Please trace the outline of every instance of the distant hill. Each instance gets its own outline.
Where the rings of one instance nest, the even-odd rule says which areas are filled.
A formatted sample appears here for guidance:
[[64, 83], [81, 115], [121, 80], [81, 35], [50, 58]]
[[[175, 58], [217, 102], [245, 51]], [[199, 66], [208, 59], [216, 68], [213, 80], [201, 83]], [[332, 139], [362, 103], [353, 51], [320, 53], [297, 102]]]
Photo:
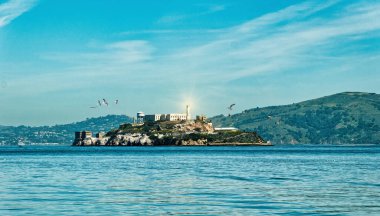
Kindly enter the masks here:
[[16, 145], [21, 138], [26, 144], [66, 144], [70, 145], [74, 139], [74, 132], [77, 131], [87, 130], [92, 131], [95, 133], [101, 131], [108, 131], [114, 128], [118, 128], [120, 124], [133, 122], [131, 118], [124, 115], [106, 115], [108, 116], [93, 118], [89, 118], [83, 121], [68, 124], [52, 126], [31, 127], [27, 126], [20, 126], [16, 127], [8, 126], [0, 126], [0, 145]]
[[271, 140], [273, 144], [286, 143], [301, 143], [324, 144], [380, 144], [380, 95], [373, 93], [351, 92], [346, 92], [337, 94], [303, 102], [288, 105], [249, 109], [237, 114], [228, 117], [221, 115], [210, 118], [215, 126], [232, 126], [244, 130], [258, 132], [265, 140]]
[[[350, 144], [380, 144], [380, 95], [373, 93], [349, 92], [345, 92], [337, 94], [303, 102], [288, 105], [249, 109], [237, 114], [228, 117], [221, 115], [211, 118], [214, 126], [219, 127], [236, 127], [242, 130], [251, 131], [255, 131], [266, 140], [270, 140], [273, 144], [288, 143], [337, 144], [343, 143]], [[76, 123], [52, 126], [43, 126], [39, 127], [21, 126], [16, 127], [8, 126], [0, 126], [0, 145], [16, 145], [21, 138], [27, 144], [72, 144], [75, 131], [88, 130], [95, 132], [104, 131], [108, 131], [114, 128], [118, 128], [120, 124], [133, 122], [131, 118], [124, 115], [109, 115], [104, 117], [90, 118]]]

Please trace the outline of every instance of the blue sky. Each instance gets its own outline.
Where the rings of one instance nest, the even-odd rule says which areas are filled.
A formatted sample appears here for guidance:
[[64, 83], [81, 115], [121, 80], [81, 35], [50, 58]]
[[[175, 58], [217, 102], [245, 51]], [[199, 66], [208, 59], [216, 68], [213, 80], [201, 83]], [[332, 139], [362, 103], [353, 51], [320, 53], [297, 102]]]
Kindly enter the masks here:
[[[249, 108], [292, 103], [345, 91], [380, 92], [380, 1], [359, 1], [339, 0], [325, 1], [247, 0], [193, 1], [173, 0], [143, 0], [139, 1], [117, 0], [0, 0], [0, 125], [51, 125], [78, 121], [90, 117], [112, 114], [134, 115], [138, 111], [149, 113], [161, 113], [184, 112], [185, 104], [191, 104], [193, 114], [205, 114], [209, 116], [228, 113], [226, 107], [232, 103], [237, 103], [235, 113]], [[102, 97], [112, 101], [119, 98], [119, 104], [90, 110]]]

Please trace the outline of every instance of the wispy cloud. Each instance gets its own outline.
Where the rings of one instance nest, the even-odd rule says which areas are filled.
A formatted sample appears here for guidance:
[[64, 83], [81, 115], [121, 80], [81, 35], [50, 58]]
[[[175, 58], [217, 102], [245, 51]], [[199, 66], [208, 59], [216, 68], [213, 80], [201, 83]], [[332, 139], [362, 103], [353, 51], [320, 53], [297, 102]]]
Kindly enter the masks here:
[[223, 11], [227, 8], [225, 5], [198, 5], [198, 7], [200, 7], [204, 8], [203, 11], [196, 13], [180, 14], [178, 13], [166, 15], [159, 18], [157, 22], [159, 24], [170, 24], [179, 22], [184, 20], [198, 17], [212, 14]]
[[226, 8], [226, 6], [224, 5], [212, 5], [209, 10], [209, 13], [219, 12], [220, 11], [224, 11]]
[[189, 17], [190, 17], [190, 15], [180, 14], [173, 14], [169, 15], [166, 15], [159, 18], [157, 22], [159, 24], [169, 24], [177, 22], [185, 19]]
[[195, 35], [214, 34], [218, 34], [226, 32], [226, 29], [152, 29], [148, 30], [128, 31], [120, 33], [119, 35], [124, 36], [146, 35], [177, 35], [182, 34], [189, 35]]
[[141, 40], [126, 40], [103, 45], [92, 45], [92, 48], [97, 51], [92, 51], [77, 53], [44, 53], [41, 57], [48, 60], [60, 61], [66, 63], [70, 65], [89, 65], [98, 66], [99, 64], [104, 65], [113, 66], [123, 66], [127, 64], [134, 64], [146, 62], [152, 58], [152, 54], [154, 50], [153, 46], [147, 41]]
[[[40, 85], [28, 92], [29, 95], [34, 91], [38, 93], [54, 90], [63, 90], [72, 86], [88, 88], [103, 85], [106, 79], [107, 85], [118, 86], [124, 86], [127, 82], [129, 87], [136, 86], [141, 89], [147, 89], [153, 91], [167, 91], [161, 100], [166, 97], [168, 106], [176, 101], [175, 95], [179, 94], [184, 91], [194, 90], [200, 98], [224, 98], [236, 93], [253, 92], [254, 86], [240, 85], [238, 81], [261, 75], [295, 73], [300, 77], [310, 73], [321, 74], [321, 77], [336, 73], [345, 73], [352, 74], [370, 65], [371, 69], [380, 67], [380, 47], [374, 47], [361, 53], [361, 46], [356, 45], [358, 41], [378, 38], [380, 30], [380, 11], [380, 3], [368, 1], [363, 1], [353, 4], [342, 3], [342, 1], [329, 1], [322, 3], [314, 0], [289, 7], [248, 21], [239, 25], [217, 30], [211, 37], [198, 41], [197, 45], [181, 44], [169, 51], [165, 47], [177, 41], [171, 41], [167, 44], [162, 44], [158, 41], [140, 40], [123, 40], [96, 47], [81, 53], [48, 53], [43, 56], [45, 60], [63, 61], [66, 66], [59, 75], [51, 74], [47, 76], [18, 78], [19, 83], [24, 85], [34, 79], [37, 84], [43, 79], [46, 85]], [[148, 30], [137, 33], [158, 34], [174, 34], [175, 30]], [[260, 86], [261, 91], [274, 87], [269, 83], [265, 83]], [[22, 87], [14, 85], [14, 88], [7, 88], [8, 92], [13, 92]], [[312, 85], [315, 81], [304, 78], [305, 85]], [[179, 32], [183, 34], [199, 34], [198, 30], [193, 32]], [[281, 88], [287, 88], [287, 84], [282, 84]], [[327, 14], [325, 10], [331, 10]]]
[[[380, 19], [380, 3], [369, 5], [365, 2], [348, 6], [343, 11], [338, 11], [336, 16], [315, 18], [315, 14], [334, 5], [338, 1], [331, 1], [322, 4], [310, 2], [290, 7], [275, 13], [266, 15], [230, 29], [216, 39], [200, 46], [185, 50], [175, 56], [176, 60], [185, 59], [189, 62], [194, 62], [192, 70], [196, 73], [202, 73], [203, 76], [216, 77], [220, 80], [227, 81], [233, 79], [265, 72], [288, 71], [292, 69], [300, 69], [314, 64], [310, 59], [315, 56], [316, 58], [334, 56], [336, 52], [344, 47], [358, 36], [369, 38], [374, 31], [380, 30], [380, 23], [373, 21]], [[352, 53], [346, 53], [337, 56], [342, 58], [351, 59]]]
[[[132, 80], [135, 73], [147, 75], [145, 80], [153, 79], [157, 83], [157, 77], [166, 76], [165, 81], [170, 81], [176, 83], [184, 83], [194, 79], [198, 84], [205, 83], [225, 83], [255, 74], [272, 73], [302, 70], [306, 68], [313, 68], [313, 70], [338, 67], [343, 61], [359, 61], [372, 53], [358, 55], [357, 52], [338, 53], [349, 44], [362, 37], [370, 39], [375, 32], [380, 30], [380, 23], [370, 20], [380, 20], [380, 3], [371, 3], [363, 2], [347, 6], [328, 17], [320, 16], [316, 18], [315, 14], [331, 7], [338, 3], [338, 1], [329, 1], [325, 3], [320, 3], [313, 1], [289, 7], [277, 12], [271, 13], [239, 25], [216, 31], [211, 40], [205, 41], [200, 45], [179, 47], [168, 53], [164, 52], [148, 41], [134, 40], [121, 41], [106, 45], [96, 51], [75, 54], [71, 53], [50, 53], [43, 55], [45, 59], [65, 61], [83, 69], [87, 68], [92, 74], [105, 71], [116, 74], [125, 72], [127, 67]], [[142, 33], [171, 33], [176, 30], [160, 30], [154, 31], [148, 30]], [[185, 75], [190, 79], [181, 79]], [[97, 70], [90, 69], [95, 66]], [[98, 68], [107, 68], [107, 70]]]
[[1, 4], [0, 5], [0, 28], [8, 24], [21, 15], [29, 10], [36, 4], [37, 0], [10, 0], [6, 2]]

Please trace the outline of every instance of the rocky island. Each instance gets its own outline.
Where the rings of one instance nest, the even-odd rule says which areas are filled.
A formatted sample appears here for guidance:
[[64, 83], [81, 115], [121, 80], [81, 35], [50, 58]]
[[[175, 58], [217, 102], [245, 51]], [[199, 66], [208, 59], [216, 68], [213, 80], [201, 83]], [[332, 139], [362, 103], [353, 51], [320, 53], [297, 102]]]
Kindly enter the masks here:
[[235, 128], [214, 128], [211, 122], [202, 116], [197, 116], [196, 120], [182, 120], [178, 119], [172, 120], [159, 120], [136, 123], [128, 123], [120, 125], [119, 128], [110, 131], [106, 133], [100, 133], [96, 134], [96, 137], [93, 137], [91, 132], [87, 131], [76, 132], [73, 144], [75, 146], [207, 146], [230, 145], [254, 145], [267, 146], [272, 144], [266, 141], [255, 132], [250, 132], [240, 131]]

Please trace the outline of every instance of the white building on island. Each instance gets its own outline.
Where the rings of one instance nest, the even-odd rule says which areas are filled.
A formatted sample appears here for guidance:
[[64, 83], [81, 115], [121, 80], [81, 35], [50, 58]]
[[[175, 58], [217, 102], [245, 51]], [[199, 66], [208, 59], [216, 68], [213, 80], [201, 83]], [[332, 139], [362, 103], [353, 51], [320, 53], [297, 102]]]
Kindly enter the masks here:
[[191, 120], [190, 110], [190, 106], [188, 104], [186, 107], [186, 113], [182, 114], [175, 113], [165, 114], [153, 114], [145, 115], [144, 120], [145, 122], [164, 121], [178, 121], [187, 120]]

